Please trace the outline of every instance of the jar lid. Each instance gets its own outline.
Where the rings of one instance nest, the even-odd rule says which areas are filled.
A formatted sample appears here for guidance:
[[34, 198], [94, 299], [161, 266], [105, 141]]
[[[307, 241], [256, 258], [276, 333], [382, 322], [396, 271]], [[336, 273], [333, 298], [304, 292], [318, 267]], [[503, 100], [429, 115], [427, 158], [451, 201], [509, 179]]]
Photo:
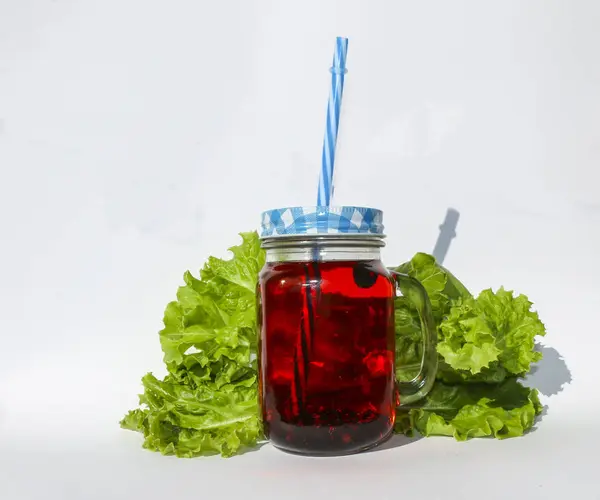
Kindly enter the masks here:
[[341, 207], [288, 207], [266, 211], [262, 213], [261, 238], [304, 235], [344, 234], [353, 235], [376, 235], [383, 236], [383, 212], [377, 209], [364, 207], [343, 206]]

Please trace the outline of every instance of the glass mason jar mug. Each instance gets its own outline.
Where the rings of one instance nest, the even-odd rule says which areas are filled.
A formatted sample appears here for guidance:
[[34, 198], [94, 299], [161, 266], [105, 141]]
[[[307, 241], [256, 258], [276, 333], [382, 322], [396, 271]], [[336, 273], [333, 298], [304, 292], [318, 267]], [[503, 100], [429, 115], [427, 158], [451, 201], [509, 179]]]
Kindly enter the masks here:
[[[429, 299], [422, 285], [414, 278], [386, 269], [380, 259], [380, 250], [384, 245], [382, 212], [376, 209], [357, 207], [294, 207], [264, 212], [261, 233], [262, 246], [266, 251], [266, 263], [260, 274], [258, 287], [259, 361], [259, 395], [265, 434], [274, 446], [290, 452], [313, 455], [335, 455], [358, 452], [380, 444], [392, 434], [397, 404], [411, 404], [429, 393], [437, 371], [436, 335]], [[395, 381], [395, 354], [394, 301], [400, 294], [413, 303], [422, 322], [423, 356], [420, 372], [412, 381]]]

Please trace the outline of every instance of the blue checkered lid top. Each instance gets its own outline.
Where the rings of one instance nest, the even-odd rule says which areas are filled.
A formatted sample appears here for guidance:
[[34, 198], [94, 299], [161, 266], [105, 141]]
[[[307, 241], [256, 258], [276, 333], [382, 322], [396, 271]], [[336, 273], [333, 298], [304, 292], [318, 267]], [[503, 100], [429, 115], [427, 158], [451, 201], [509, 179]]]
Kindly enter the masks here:
[[345, 234], [352, 235], [378, 235], [383, 236], [383, 212], [377, 209], [362, 207], [345, 206], [341, 207], [290, 207], [271, 210], [262, 213], [261, 238], [302, 235]]

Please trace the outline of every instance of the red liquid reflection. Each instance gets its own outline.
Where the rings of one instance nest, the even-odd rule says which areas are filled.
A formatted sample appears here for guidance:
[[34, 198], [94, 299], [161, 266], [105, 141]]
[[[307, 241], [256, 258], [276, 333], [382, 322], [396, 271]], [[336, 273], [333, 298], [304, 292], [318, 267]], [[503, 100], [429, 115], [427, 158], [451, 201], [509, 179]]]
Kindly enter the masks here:
[[259, 322], [261, 327], [260, 356], [260, 396], [266, 435], [274, 445], [292, 452], [315, 454], [336, 454], [356, 452], [374, 445], [386, 438], [392, 432], [395, 416], [394, 378], [394, 322], [393, 313], [394, 285], [387, 271], [379, 261], [344, 262], [268, 264], [261, 273]]

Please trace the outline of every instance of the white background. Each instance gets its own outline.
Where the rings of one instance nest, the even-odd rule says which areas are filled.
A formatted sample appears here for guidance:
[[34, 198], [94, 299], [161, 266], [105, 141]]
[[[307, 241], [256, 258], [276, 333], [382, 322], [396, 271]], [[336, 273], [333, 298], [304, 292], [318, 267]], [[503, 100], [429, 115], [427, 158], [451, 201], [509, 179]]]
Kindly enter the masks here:
[[[599, 498], [597, 399], [600, 220], [600, 3], [591, 0], [429, 1], [392, 1], [0, 0], [0, 495], [1, 499], [262, 498], [509, 498]], [[269, 446], [233, 459], [174, 459], [142, 450], [140, 436], [118, 429], [117, 420], [136, 403], [140, 377], [149, 370], [163, 374], [158, 336], [164, 305], [172, 299], [186, 269], [197, 270], [209, 254], [225, 255], [237, 232], [255, 228], [261, 209], [315, 202], [333, 45], [336, 35], [350, 38], [337, 163], [336, 202], [382, 207], [389, 237], [385, 263], [394, 266], [418, 251], [431, 252], [449, 206], [461, 212], [456, 234], [444, 263], [474, 291], [502, 285], [529, 294], [547, 327], [545, 359], [531, 381], [543, 389], [547, 413], [527, 437], [504, 441], [476, 440], [465, 443], [439, 438], [392, 442], [380, 451], [344, 458], [314, 459], [285, 455]]]

